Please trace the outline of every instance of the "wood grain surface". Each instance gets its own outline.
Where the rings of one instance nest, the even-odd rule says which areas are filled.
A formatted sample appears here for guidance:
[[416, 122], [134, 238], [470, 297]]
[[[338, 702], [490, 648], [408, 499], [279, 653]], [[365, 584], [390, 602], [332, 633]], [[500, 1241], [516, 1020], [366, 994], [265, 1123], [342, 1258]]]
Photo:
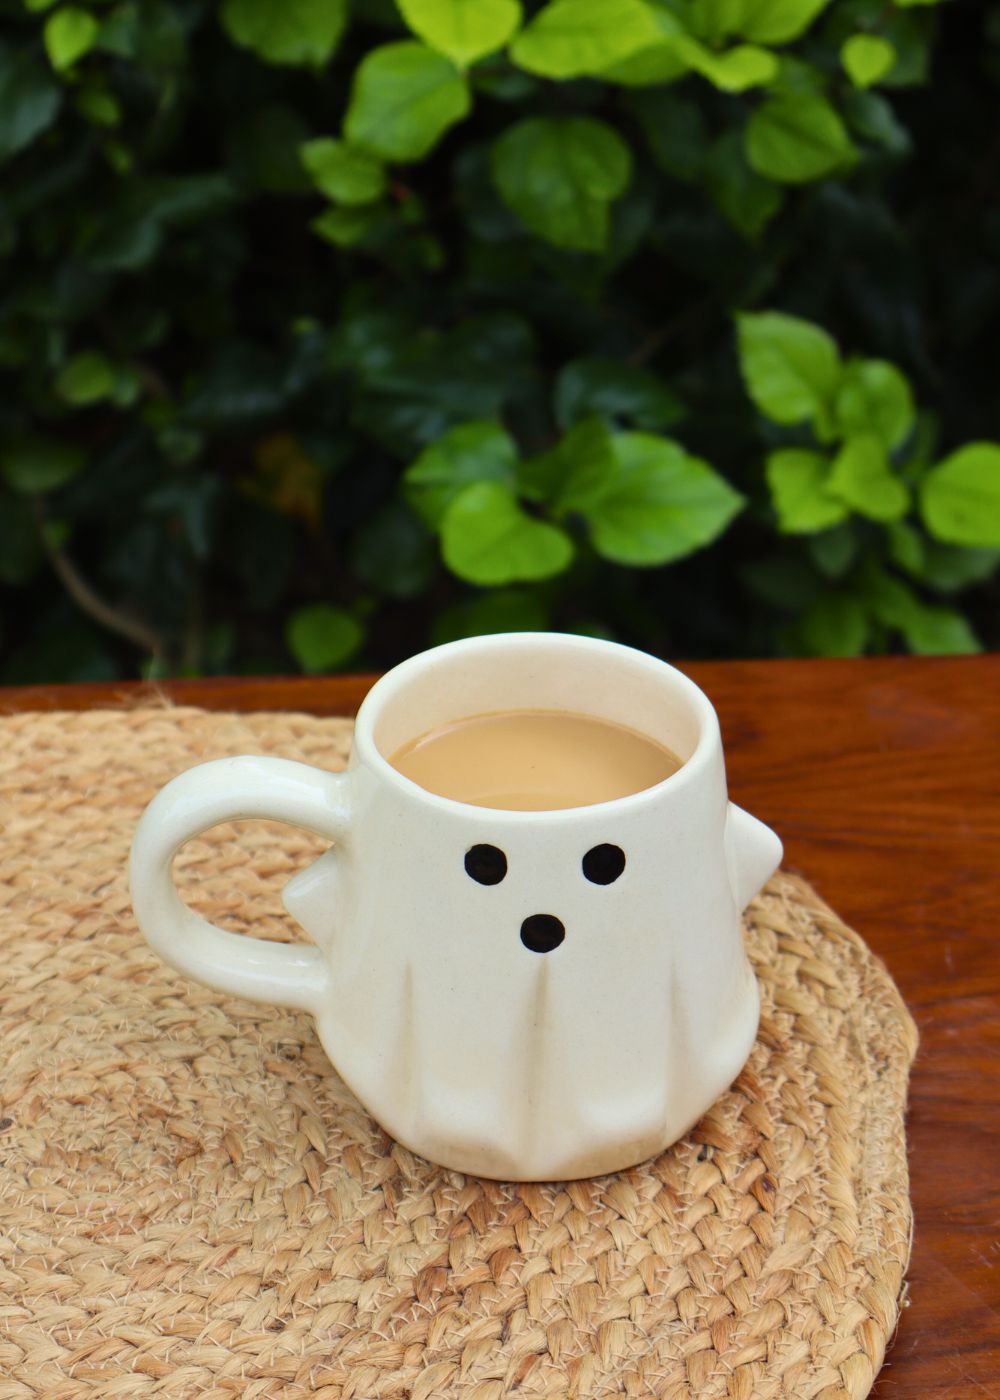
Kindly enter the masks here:
[[[886, 960], [917, 1020], [922, 1038], [912, 1083], [909, 1141], [916, 1224], [908, 1307], [873, 1394], [878, 1400], [927, 1400], [931, 1397], [1000, 1397], [1000, 654], [980, 657], [699, 663], [683, 667], [711, 696], [721, 717], [732, 797], [783, 835], [787, 866], [803, 873], [846, 921]], [[0, 711], [139, 704], [158, 693], [176, 702], [212, 708], [302, 710], [314, 713], [353, 713], [374, 678], [349, 676], [318, 679], [233, 679], [182, 681], [155, 687], [123, 684], [0, 689]]]

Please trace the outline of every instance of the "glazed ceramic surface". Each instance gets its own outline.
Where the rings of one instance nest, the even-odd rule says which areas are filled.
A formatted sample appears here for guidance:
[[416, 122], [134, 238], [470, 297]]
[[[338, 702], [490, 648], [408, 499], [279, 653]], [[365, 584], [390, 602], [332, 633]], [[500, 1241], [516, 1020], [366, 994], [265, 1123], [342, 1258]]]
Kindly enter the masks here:
[[[133, 901], [142, 933], [169, 964], [218, 990], [308, 1010], [332, 1063], [377, 1120], [404, 1145], [452, 1169], [503, 1179], [562, 1179], [615, 1171], [660, 1151], [681, 1136], [740, 1072], [756, 1035], [759, 995], [741, 940], [740, 912], [781, 861], [781, 842], [768, 828], [728, 801], [718, 721], [709, 700], [683, 673], [642, 653], [604, 641], [557, 634], [505, 634], [452, 643], [404, 661], [375, 685], [359, 712], [350, 767], [339, 775], [278, 758], [249, 756], [208, 762], [176, 777], [150, 804], [137, 831], [130, 864]], [[384, 757], [415, 736], [459, 718], [509, 708], [579, 711], [640, 730], [682, 757], [682, 769], [659, 785], [619, 800], [570, 810], [521, 812], [474, 807], [431, 794], [396, 772]], [[287, 885], [283, 900], [315, 946], [279, 944], [225, 933], [183, 905], [171, 879], [172, 858], [187, 839], [224, 820], [257, 817], [296, 823], [331, 840], [331, 848]], [[584, 875], [583, 857], [597, 846], [617, 847], [625, 861], [617, 877], [601, 885]], [[466, 856], [477, 845], [503, 852], [503, 877], [484, 885], [467, 873]]]

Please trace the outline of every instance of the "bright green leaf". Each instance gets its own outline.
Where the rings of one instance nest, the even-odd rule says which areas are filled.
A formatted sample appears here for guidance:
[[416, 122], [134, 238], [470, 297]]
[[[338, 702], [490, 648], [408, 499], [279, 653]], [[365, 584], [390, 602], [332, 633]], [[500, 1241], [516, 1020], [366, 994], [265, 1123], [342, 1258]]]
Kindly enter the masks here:
[[848, 439], [837, 454], [824, 487], [857, 512], [871, 519], [883, 522], [897, 520], [906, 513], [910, 502], [909, 491], [905, 483], [893, 474], [885, 446], [874, 434], [862, 434]]
[[507, 129], [495, 142], [492, 151], [492, 167], [495, 183], [506, 203], [535, 234], [558, 246], [598, 252], [607, 245], [609, 204], [625, 191], [631, 174], [631, 154], [616, 130], [604, 122], [588, 117], [526, 119]]
[[818, 179], [850, 164], [856, 158], [856, 150], [839, 115], [823, 97], [806, 93], [779, 91], [762, 103], [751, 115], [746, 132], [747, 154], [750, 165], [760, 174], [783, 183], [803, 183]]
[[783, 533], [814, 533], [839, 523], [848, 516], [847, 507], [826, 489], [831, 466], [822, 454], [804, 449], [786, 448], [772, 451], [766, 459], [766, 479], [778, 518], [779, 528]]
[[534, 518], [524, 512], [510, 488], [496, 481], [483, 481], [465, 488], [448, 507], [441, 523], [442, 556], [452, 572], [472, 583], [491, 586], [519, 581], [532, 581], [550, 577], [566, 570], [573, 556], [573, 545], [568, 535], [557, 527]]
[[69, 68], [92, 48], [98, 35], [100, 26], [96, 18], [88, 11], [75, 6], [68, 6], [57, 11], [46, 21], [43, 31], [43, 38], [47, 54], [54, 69], [61, 72]]
[[874, 433], [890, 451], [901, 444], [914, 426], [915, 408], [909, 382], [895, 366], [883, 360], [851, 359], [846, 365], [836, 393], [834, 411], [837, 428], [845, 434]]
[[801, 36], [830, 0], [740, 0], [740, 17], [735, 31], [745, 38], [761, 44], [783, 44]]
[[617, 360], [594, 357], [575, 360], [566, 365], [559, 374], [555, 391], [555, 415], [559, 426], [564, 429], [590, 414], [598, 414], [607, 419], [627, 420], [641, 430], [658, 431], [672, 425], [684, 416], [684, 408], [677, 395], [649, 370]]
[[458, 495], [469, 485], [485, 481], [513, 486], [518, 462], [517, 448], [510, 436], [494, 421], [479, 421], [461, 424], [451, 429], [421, 453], [404, 474], [407, 497], [414, 509], [432, 530], [439, 528], [445, 512]]
[[920, 485], [920, 505], [925, 525], [936, 538], [951, 544], [986, 547], [1000, 546], [1000, 445], [990, 442], [971, 443], [953, 453], [928, 472]]
[[550, 0], [513, 42], [510, 51], [513, 62], [527, 71], [551, 78], [568, 78], [602, 73], [608, 66], [657, 41], [662, 36], [649, 8], [640, 0]]
[[301, 159], [315, 186], [327, 197], [347, 205], [363, 205], [379, 199], [386, 189], [386, 175], [382, 164], [367, 153], [353, 148], [341, 141], [330, 138], [316, 138], [302, 144], [299, 149]]
[[672, 42], [675, 52], [692, 68], [721, 90], [727, 92], [738, 92], [770, 82], [778, 73], [778, 59], [766, 49], [751, 45], [739, 45], [723, 52], [715, 52], [688, 36], [681, 36]]
[[85, 465], [86, 455], [82, 447], [59, 440], [35, 436], [18, 439], [0, 446], [0, 474], [13, 490], [26, 495], [39, 494], [56, 489], [75, 477]]
[[886, 75], [896, 62], [896, 50], [890, 42], [880, 35], [860, 33], [850, 36], [841, 47], [841, 62], [852, 82], [857, 88], [867, 88]]
[[503, 46], [519, 28], [522, 16], [520, 0], [398, 0], [400, 10], [409, 28], [431, 48], [445, 55], [461, 68]]
[[808, 321], [779, 312], [766, 311], [737, 315], [738, 343], [741, 369], [748, 391], [761, 412], [776, 423], [793, 424], [809, 419], [825, 420], [840, 377], [840, 361], [836, 344], [824, 330]]
[[322, 67], [332, 55], [344, 30], [347, 14], [347, 0], [222, 0], [221, 22], [232, 40], [270, 64]]
[[704, 461], [685, 452], [676, 442], [644, 433], [620, 433], [611, 438], [616, 471], [583, 511], [590, 527], [594, 547], [602, 556], [617, 563], [635, 566], [658, 566], [681, 558], [716, 540], [743, 506], [743, 497]]
[[640, 49], [608, 66], [597, 75], [603, 80], [634, 88], [657, 87], [672, 82], [689, 70], [689, 65], [671, 41], [661, 39], [654, 44]]
[[759, 175], [748, 166], [740, 133], [734, 130], [726, 133], [717, 140], [710, 151], [706, 167], [706, 184], [713, 202], [729, 223], [747, 238], [755, 239], [779, 210], [784, 202], [784, 193], [781, 187]]
[[799, 625], [799, 632], [806, 651], [811, 655], [849, 657], [863, 655], [870, 631], [866, 610], [862, 602], [849, 594], [829, 593], [823, 595], [807, 608]]
[[326, 604], [314, 604], [300, 608], [290, 617], [286, 629], [286, 643], [303, 670], [309, 673], [319, 673], [333, 670], [356, 652], [363, 641], [364, 631], [357, 619], [344, 609]]
[[66, 363], [60, 372], [55, 385], [56, 393], [68, 403], [78, 406], [87, 405], [109, 397], [113, 394], [117, 381], [117, 371], [110, 361], [101, 352], [87, 351], [76, 355]]
[[450, 127], [467, 115], [471, 104], [467, 80], [446, 57], [413, 40], [381, 46], [368, 53], [357, 68], [344, 125], [347, 139], [391, 161], [416, 161], [424, 157]]
[[546, 503], [560, 514], [586, 509], [595, 499], [599, 499], [616, 468], [611, 437], [603, 420], [594, 414], [573, 424], [550, 450], [519, 465], [517, 473], [518, 492], [529, 500]]

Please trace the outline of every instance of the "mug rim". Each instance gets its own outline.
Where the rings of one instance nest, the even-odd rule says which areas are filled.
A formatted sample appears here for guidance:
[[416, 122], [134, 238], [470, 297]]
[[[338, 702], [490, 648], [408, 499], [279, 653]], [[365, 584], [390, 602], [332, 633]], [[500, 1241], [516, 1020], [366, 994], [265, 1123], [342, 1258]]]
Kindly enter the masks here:
[[[654, 801], [668, 791], [679, 794], [689, 783], [697, 782], [722, 748], [717, 712], [705, 692], [679, 668], [644, 651], [621, 643], [569, 633], [528, 631], [490, 634], [460, 639], [423, 650], [398, 663], [378, 679], [362, 701], [355, 718], [353, 744], [355, 760], [404, 793], [450, 814], [487, 814], [517, 823], [565, 821], [575, 816], [599, 811], [620, 814]], [[381, 751], [375, 739], [375, 725], [386, 704], [393, 700], [417, 674], [436, 665], [446, 655], [515, 651], [519, 645], [543, 643], [555, 651], [587, 653], [608, 658], [637, 658], [652, 671], [658, 671], [673, 685], [681, 688], [697, 716], [699, 731], [694, 750], [674, 773], [645, 789], [606, 801], [561, 808], [533, 809], [497, 808], [468, 803], [433, 792], [397, 770]]]

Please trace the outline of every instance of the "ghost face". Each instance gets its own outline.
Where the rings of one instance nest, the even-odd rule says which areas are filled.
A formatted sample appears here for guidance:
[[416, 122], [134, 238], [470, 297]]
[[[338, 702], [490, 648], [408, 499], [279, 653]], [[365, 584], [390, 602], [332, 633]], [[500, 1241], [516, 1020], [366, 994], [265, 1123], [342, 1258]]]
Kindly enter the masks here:
[[[566, 935], [565, 923], [556, 913], [534, 913], [526, 916], [520, 925], [520, 939], [525, 948], [537, 954], [547, 954], [560, 946]], [[497, 846], [485, 843], [476, 843], [466, 852], [464, 866], [466, 873], [479, 884], [489, 886], [498, 885], [508, 874], [508, 864], [505, 852]], [[582, 858], [581, 869], [585, 878], [595, 884], [605, 886], [614, 883], [624, 871], [626, 863], [625, 853], [619, 846], [605, 842], [591, 847]]]

